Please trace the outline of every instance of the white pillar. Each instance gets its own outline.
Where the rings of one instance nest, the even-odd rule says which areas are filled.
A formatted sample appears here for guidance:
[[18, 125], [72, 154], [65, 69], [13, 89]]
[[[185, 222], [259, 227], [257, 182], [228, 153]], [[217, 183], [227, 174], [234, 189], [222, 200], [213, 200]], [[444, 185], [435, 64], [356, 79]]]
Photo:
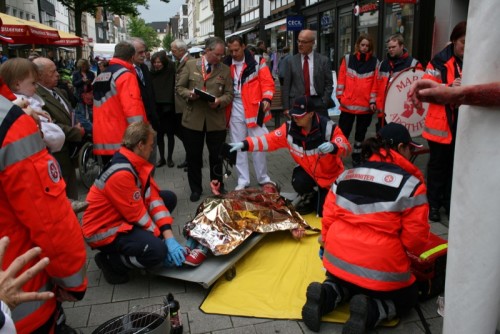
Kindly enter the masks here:
[[[458, 124], [449, 235], [449, 250], [445, 294], [446, 300], [444, 326], [443, 334], [495, 333], [499, 321], [500, 309], [500, 142], [500, 107], [486, 108], [464, 106], [460, 108]], [[462, 85], [495, 82], [500, 80], [500, 32], [497, 28], [500, 11], [498, 0], [471, 0], [469, 8]]]

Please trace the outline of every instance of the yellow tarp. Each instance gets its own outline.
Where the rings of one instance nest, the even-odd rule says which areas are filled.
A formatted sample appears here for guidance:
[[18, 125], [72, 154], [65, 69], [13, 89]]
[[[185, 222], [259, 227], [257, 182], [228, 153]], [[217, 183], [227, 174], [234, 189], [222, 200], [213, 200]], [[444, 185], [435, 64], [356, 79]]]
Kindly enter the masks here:
[[[274, 232], [266, 236], [252, 251], [236, 264], [236, 276], [232, 281], [228, 281], [223, 277], [218, 280], [200, 307], [205, 313], [279, 319], [301, 319], [301, 311], [304, 304], [307, 286], [314, 281], [323, 282], [325, 277], [325, 271], [318, 255], [319, 246], [317, 240], [320, 233], [310, 233], [299, 242], [293, 239], [290, 232]], [[323, 321], [345, 323], [349, 316], [348, 304], [345, 304], [323, 318]], [[320, 218], [315, 217], [315, 215], [306, 215], [305, 219], [311, 226], [321, 228]], [[398, 321], [393, 321], [392, 325], [396, 325]]]

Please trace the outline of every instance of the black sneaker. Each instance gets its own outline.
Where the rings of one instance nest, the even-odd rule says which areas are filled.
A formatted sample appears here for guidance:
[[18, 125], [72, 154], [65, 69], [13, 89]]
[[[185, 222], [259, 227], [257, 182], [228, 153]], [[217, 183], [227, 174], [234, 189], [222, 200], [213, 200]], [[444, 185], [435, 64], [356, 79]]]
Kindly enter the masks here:
[[440, 222], [441, 220], [440, 212], [439, 209], [431, 207], [429, 211], [429, 220], [435, 222]]
[[306, 302], [302, 309], [302, 319], [306, 326], [311, 330], [315, 332], [319, 332], [320, 328], [322, 313], [321, 308], [324, 302], [324, 295], [322, 291], [322, 284], [317, 282], [313, 282], [308, 286], [306, 294]]
[[352, 297], [349, 305], [350, 311], [350, 318], [343, 327], [342, 334], [361, 334], [366, 333], [367, 322], [369, 309], [369, 297], [365, 295], [356, 295]]
[[102, 270], [105, 280], [110, 284], [116, 285], [117, 284], [123, 284], [129, 281], [129, 275], [125, 272], [119, 272], [113, 269], [112, 265], [106, 255], [100, 252], [95, 255], [95, 261], [98, 267]]

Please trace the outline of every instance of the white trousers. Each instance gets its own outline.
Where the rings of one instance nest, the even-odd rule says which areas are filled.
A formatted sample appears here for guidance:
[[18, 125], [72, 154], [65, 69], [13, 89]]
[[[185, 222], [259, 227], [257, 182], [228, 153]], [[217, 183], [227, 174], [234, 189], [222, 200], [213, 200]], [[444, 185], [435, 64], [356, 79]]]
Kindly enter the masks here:
[[[237, 117], [231, 117], [230, 122], [230, 133], [232, 142], [241, 142], [248, 136], [254, 137], [263, 135], [269, 133], [264, 124], [262, 127], [257, 126], [252, 128], [247, 128], [245, 121], [238, 120]], [[259, 184], [265, 183], [270, 181], [270, 177], [268, 175], [266, 157], [266, 152], [252, 152], [252, 156], [255, 173]], [[250, 176], [248, 162], [248, 156], [247, 152], [237, 152], [237, 156], [236, 169], [238, 173], [238, 186], [250, 186]]]

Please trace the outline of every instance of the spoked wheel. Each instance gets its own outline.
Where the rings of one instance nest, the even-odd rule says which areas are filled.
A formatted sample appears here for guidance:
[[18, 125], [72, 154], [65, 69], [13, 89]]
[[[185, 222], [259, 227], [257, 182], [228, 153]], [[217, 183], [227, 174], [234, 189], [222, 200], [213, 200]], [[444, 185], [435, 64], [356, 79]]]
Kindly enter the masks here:
[[100, 173], [102, 169], [102, 162], [101, 157], [93, 154], [93, 146], [92, 142], [86, 142], [80, 150], [78, 160], [80, 176], [83, 184], [88, 189], [90, 188]]

